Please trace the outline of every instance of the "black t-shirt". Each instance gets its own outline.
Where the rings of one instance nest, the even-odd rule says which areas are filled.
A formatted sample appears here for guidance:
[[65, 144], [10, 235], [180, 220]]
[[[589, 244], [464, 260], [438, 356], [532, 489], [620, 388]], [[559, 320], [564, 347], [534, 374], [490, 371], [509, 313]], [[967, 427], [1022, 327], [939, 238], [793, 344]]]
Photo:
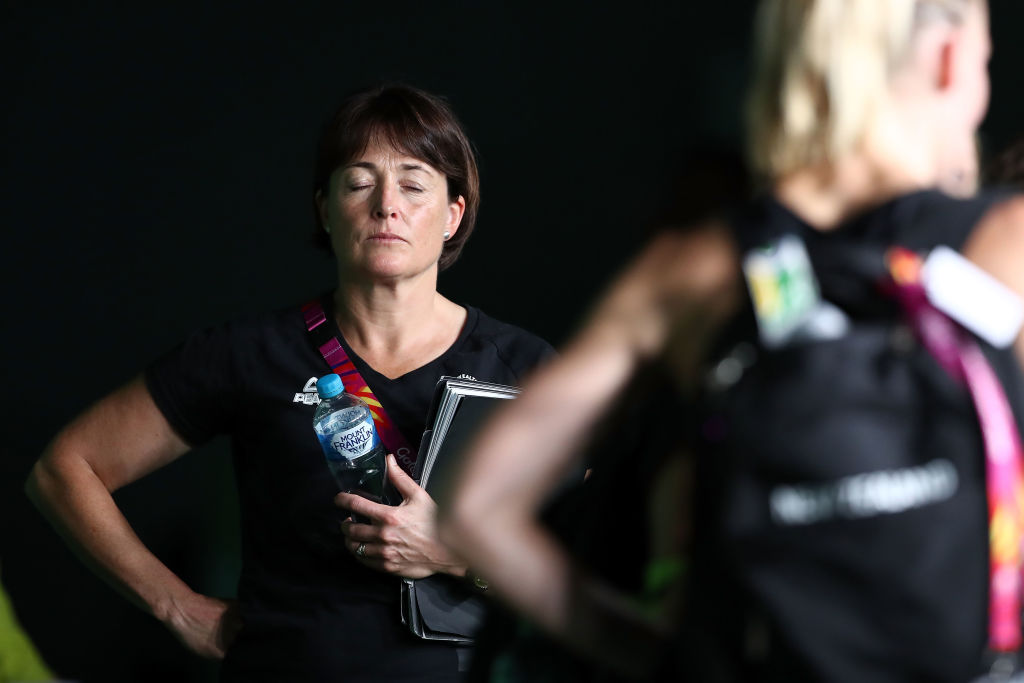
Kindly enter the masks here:
[[[888, 202], [827, 233], [816, 232], [774, 200], [759, 202], [737, 220], [737, 238], [746, 249], [787, 232], [803, 237], [824, 296], [848, 316], [851, 326], [845, 336], [768, 350], [758, 344], [750, 311], [739, 317], [714, 360], [737, 355], [745, 343], [744, 373], [729, 387], [706, 390], [698, 440], [696, 529], [686, 627], [680, 640], [681, 668], [698, 681], [967, 681], [980, 672], [987, 633], [988, 535], [984, 449], [975, 411], [965, 386], [949, 376], [905, 328], [899, 308], [863, 270], [882, 265], [885, 247], [897, 244], [922, 251], [941, 244], [959, 249], [999, 194], [958, 201], [934, 192], [920, 192]], [[1011, 350], [998, 351], [981, 344], [996, 370], [1021, 424], [1022, 381]]]
[[[455, 647], [416, 640], [400, 622], [398, 578], [362, 567], [344, 548], [338, 524], [345, 514], [332, 503], [337, 491], [312, 428], [316, 379], [330, 371], [305, 328], [302, 313], [296, 308], [214, 327], [196, 333], [145, 371], [147, 388], [171, 425], [189, 444], [196, 446], [219, 434], [230, 434], [240, 502], [243, 564], [238, 591], [243, 628], [227, 654], [222, 671], [222, 680], [335, 681], [457, 681], [459, 665]], [[323, 302], [329, 324], [371, 389], [411, 445], [418, 445], [435, 384], [441, 375], [467, 375], [482, 380], [514, 385], [553, 352], [546, 342], [516, 327], [496, 321], [471, 306], [458, 340], [442, 356], [400, 377], [391, 380], [373, 370], [348, 347], [334, 324], [332, 298], [325, 296]]]

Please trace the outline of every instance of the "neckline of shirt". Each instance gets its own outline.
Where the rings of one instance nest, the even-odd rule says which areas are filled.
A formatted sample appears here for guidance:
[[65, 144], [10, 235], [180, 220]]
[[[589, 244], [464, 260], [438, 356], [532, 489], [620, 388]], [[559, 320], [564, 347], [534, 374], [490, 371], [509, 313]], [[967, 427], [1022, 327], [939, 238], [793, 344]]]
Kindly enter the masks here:
[[326, 324], [330, 324], [330, 330], [362, 374], [369, 374], [379, 381], [394, 383], [401, 383], [409, 381], [429, 369], [444, 362], [447, 358], [460, 350], [477, 326], [479, 319], [479, 310], [472, 306], [461, 304], [467, 311], [467, 315], [457, 338], [448, 348], [435, 358], [395, 378], [390, 378], [377, 371], [356, 353], [352, 349], [336, 324], [335, 309], [332, 293], [328, 292], [321, 297], [321, 303], [325, 312]]

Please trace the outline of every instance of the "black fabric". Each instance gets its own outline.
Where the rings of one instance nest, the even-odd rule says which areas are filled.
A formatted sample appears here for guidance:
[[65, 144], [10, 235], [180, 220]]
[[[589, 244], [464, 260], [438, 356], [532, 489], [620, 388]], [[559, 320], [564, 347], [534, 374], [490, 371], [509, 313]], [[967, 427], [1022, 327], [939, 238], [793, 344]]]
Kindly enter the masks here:
[[[942, 243], [959, 250], [984, 213], [1004, 195], [992, 193], [973, 200], [955, 200], [935, 192], [921, 192], [895, 199], [829, 232], [816, 232], [771, 198], [754, 204], [736, 220], [738, 241], [747, 249], [786, 232], [802, 236], [826, 298], [851, 318], [852, 330], [841, 339], [803, 343], [772, 352], [758, 346], [750, 310], [739, 316], [722, 340], [715, 361], [742, 342], [757, 349], [757, 360], [732, 387], [707, 391], [703, 399], [697, 465], [696, 533], [686, 621], [669, 675], [703, 681], [967, 681], [980, 672], [987, 635], [988, 546], [984, 452], [976, 416], [966, 388], [948, 376], [906, 330], [898, 310], [876, 287], [885, 247], [899, 244], [922, 252]], [[1012, 352], [983, 347], [1003, 382], [1020, 424], [1024, 384]], [[909, 481], [944, 492], [911, 504]]]
[[[304, 391], [312, 379], [330, 371], [310, 339], [297, 306], [281, 312], [213, 327], [196, 333], [145, 371], [149, 393], [175, 430], [191, 445], [198, 445], [218, 434], [230, 434], [241, 509], [243, 567], [238, 590], [243, 628], [224, 661], [222, 681], [458, 681], [457, 648], [416, 640], [399, 621], [399, 579], [364, 568], [345, 551], [338, 526], [343, 514], [331, 503], [337, 491], [312, 428], [313, 403]], [[549, 344], [520, 329], [493, 319], [469, 306], [467, 320], [456, 342], [442, 356], [394, 380], [375, 372], [346, 346], [346, 352], [411, 445], [418, 443], [435, 383], [440, 376], [467, 374], [481, 380], [517, 385], [525, 373], [552, 354]], [[335, 324], [330, 296], [322, 298], [329, 325], [344, 344]]]

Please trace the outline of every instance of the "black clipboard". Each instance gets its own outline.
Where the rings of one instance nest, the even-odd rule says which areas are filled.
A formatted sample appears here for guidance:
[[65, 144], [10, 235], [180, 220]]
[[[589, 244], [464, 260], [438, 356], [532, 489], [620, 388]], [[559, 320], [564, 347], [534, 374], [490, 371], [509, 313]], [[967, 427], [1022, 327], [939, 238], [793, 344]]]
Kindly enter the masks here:
[[[500, 403], [517, 395], [519, 388], [463, 378], [444, 376], [438, 382], [428, 416], [427, 427], [421, 440], [413, 476], [433, 497], [444, 484], [448, 469], [485, 420]], [[482, 622], [486, 610], [485, 597], [464, 581], [447, 575], [437, 574], [423, 579], [401, 579], [401, 620], [415, 636], [426, 640], [443, 641], [468, 645], [473, 643], [473, 639]]]

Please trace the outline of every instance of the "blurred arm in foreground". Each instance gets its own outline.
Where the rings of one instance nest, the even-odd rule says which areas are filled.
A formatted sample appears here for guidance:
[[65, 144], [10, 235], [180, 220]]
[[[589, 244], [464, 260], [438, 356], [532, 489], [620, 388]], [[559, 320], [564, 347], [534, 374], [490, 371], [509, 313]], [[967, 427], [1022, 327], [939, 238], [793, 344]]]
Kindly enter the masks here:
[[[626, 673], [637, 673], [638, 662], [654, 663], [653, 653], [665, 626], [644, 618], [631, 605], [576, 567], [550, 534], [537, 521], [537, 511], [556, 484], [568, 474], [578, 449], [641, 363], [671, 350], [672, 357], [665, 359], [683, 387], [694, 387], [699, 362], [710, 338], [738, 304], [740, 290], [734, 248], [724, 227], [710, 225], [686, 235], [666, 233], [655, 239], [613, 285], [588, 322], [559, 358], [528, 381], [521, 397], [505, 406], [470, 447], [463, 469], [456, 474], [442, 519], [442, 537], [488, 578], [498, 595], [574, 648]], [[629, 543], [626, 537], [611, 542]]]

